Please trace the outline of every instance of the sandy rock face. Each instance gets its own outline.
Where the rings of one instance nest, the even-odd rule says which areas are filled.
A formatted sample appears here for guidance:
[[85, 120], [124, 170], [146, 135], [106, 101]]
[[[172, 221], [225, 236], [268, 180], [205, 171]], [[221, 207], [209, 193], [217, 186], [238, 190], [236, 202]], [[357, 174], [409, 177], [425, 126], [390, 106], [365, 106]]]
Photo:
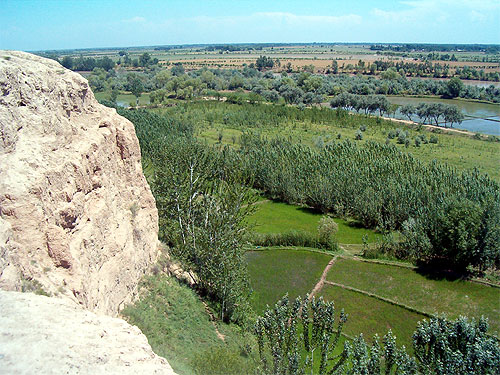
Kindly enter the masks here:
[[41, 288], [50, 294], [69, 297], [91, 310], [113, 315], [135, 294], [138, 281], [158, 255], [158, 218], [154, 199], [142, 172], [139, 146], [132, 123], [117, 114], [115, 110], [98, 104], [85, 79], [61, 66], [57, 62], [22, 52], [0, 51], [0, 288], [8, 290], [25, 290]]
[[124, 320], [96, 314], [85, 310], [71, 301], [40, 296], [29, 293], [8, 292], [0, 290], [0, 372], [7, 374], [129, 374], [158, 374], [175, 375], [167, 361], [153, 353], [145, 337], [138, 328], [127, 323]]

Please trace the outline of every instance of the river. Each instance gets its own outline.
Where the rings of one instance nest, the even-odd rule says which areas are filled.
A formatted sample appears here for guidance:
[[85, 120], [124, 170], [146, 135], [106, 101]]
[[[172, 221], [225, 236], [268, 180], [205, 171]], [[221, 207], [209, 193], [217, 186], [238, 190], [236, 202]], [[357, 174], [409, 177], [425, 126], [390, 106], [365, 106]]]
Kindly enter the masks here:
[[[476, 132], [486, 134], [500, 136], [500, 104], [495, 104], [472, 102], [460, 100], [435, 98], [420, 98], [406, 97], [388, 96], [387, 98], [391, 103], [400, 105], [411, 104], [416, 106], [420, 103], [443, 103], [457, 106], [465, 116], [464, 121], [460, 124], [454, 124], [455, 128], [468, 130], [472, 132]], [[396, 118], [403, 119], [409, 119], [398, 112], [396, 114]], [[419, 121], [415, 115], [414, 121]]]

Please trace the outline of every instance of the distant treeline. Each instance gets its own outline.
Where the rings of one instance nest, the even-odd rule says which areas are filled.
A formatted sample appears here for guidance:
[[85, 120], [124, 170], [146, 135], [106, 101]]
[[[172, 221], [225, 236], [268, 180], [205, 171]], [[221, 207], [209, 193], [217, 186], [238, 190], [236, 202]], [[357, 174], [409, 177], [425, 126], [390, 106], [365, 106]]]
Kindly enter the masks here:
[[477, 52], [496, 53], [500, 52], [500, 45], [480, 44], [410, 44], [371, 44], [370, 49], [374, 51], [390, 51], [405, 52], [422, 51], [431, 52], [435, 51], [444, 52]]

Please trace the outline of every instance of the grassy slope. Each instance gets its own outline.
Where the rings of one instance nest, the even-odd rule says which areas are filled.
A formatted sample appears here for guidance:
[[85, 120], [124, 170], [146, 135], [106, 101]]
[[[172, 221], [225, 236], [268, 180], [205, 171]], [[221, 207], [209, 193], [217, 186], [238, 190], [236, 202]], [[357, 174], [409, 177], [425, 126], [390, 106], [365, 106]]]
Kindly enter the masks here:
[[124, 309], [122, 313], [130, 323], [138, 326], [146, 336], [155, 353], [166, 358], [178, 375], [201, 374], [207, 374], [216, 367], [220, 373], [234, 373], [234, 371], [244, 374], [253, 367], [253, 358], [240, 355], [239, 347], [247, 343], [252, 344], [252, 339], [244, 338], [236, 327], [220, 324], [218, 329], [227, 337], [224, 344], [216, 335], [214, 327], [199, 298], [189, 287], [179, 284], [175, 279], [160, 275], [145, 278], [143, 293], [138, 301]]
[[339, 283], [379, 295], [428, 313], [435, 314], [444, 312], [451, 318], [455, 318], [462, 314], [472, 317], [479, 317], [483, 315], [489, 318], [491, 332], [500, 332], [500, 289], [461, 280], [449, 281], [445, 279], [434, 280], [426, 277], [411, 269], [385, 265], [369, 263], [348, 259], [338, 259], [327, 274], [327, 280]]
[[[261, 233], [280, 233], [292, 230], [316, 233], [318, 224], [322, 214], [309, 208], [278, 202], [269, 201], [257, 205], [256, 212], [250, 217], [249, 222], [255, 224], [254, 231]], [[335, 218], [335, 221], [338, 225], [339, 229], [337, 234], [337, 238], [340, 243], [361, 244], [363, 235], [366, 235], [369, 242], [374, 242], [382, 236], [372, 230], [363, 228], [359, 228], [343, 219]]]
[[311, 291], [320, 278], [323, 271], [330, 260], [332, 256], [303, 250], [288, 250], [275, 250], [253, 251], [247, 252], [248, 267], [251, 284], [254, 291], [252, 299], [252, 304], [257, 314], [261, 314], [265, 309], [268, 303], [271, 307], [284, 295], [288, 293], [290, 298], [295, 298], [299, 295], [304, 295]]

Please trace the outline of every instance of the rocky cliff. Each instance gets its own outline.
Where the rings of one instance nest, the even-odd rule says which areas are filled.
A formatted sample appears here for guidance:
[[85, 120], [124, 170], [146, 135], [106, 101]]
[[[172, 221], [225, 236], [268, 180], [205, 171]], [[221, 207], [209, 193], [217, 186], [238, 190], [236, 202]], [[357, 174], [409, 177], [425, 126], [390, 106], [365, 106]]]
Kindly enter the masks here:
[[130, 325], [123, 320], [93, 313], [85, 310], [68, 300], [51, 298], [32, 294], [0, 291], [0, 374], [116, 374], [156, 374], [175, 375], [167, 361], [153, 353], [145, 337], [138, 328]]
[[35, 290], [72, 299], [92, 311], [115, 315], [134, 295], [139, 280], [158, 256], [157, 240], [158, 222], [154, 198], [142, 173], [139, 146], [132, 123], [117, 114], [115, 110], [98, 104], [85, 79], [61, 66], [57, 62], [22, 52], [0, 51], [0, 288], [6, 290]]

